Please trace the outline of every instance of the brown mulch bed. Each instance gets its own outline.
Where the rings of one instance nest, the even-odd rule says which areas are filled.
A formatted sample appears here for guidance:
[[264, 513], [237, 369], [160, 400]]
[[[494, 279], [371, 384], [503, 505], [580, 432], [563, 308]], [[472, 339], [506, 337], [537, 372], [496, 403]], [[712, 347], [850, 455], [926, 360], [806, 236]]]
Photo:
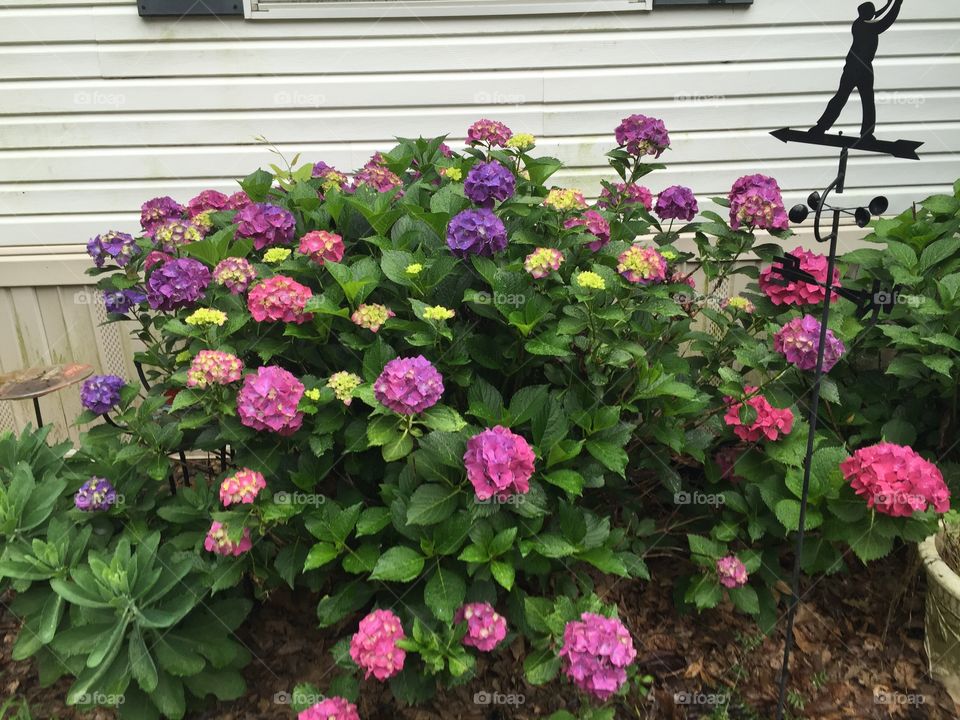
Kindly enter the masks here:
[[[912, 548], [905, 548], [889, 558], [845, 576], [824, 579], [812, 587], [798, 617], [792, 679], [793, 717], [814, 720], [904, 718], [911, 720], [947, 720], [960, 717], [960, 710], [941, 687], [928, 677], [923, 646], [923, 579]], [[740, 718], [748, 720], [772, 718], [782, 649], [782, 632], [764, 638], [750, 620], [725, 607], [701, 614], [678, 615], [671, 595], [676, 563], [653, 562], [653, 582], [619, 583], [608, 597], [616, 600], [637, 644], [639, 669], [655, 678], [650, 695], [631, 708], [621, 706], [616, 718]], [[330, 672], [330, 645], [349, 630], [334, 633], [313, 628], [314, 600], [306, 593], [275, 593], [270, 602], [257, 607], [239, 635], [255, 657], [246, 672], [249, 690], [243, 699], [190, 717], [194, 720], [250, 720], [294, 717], [274, 699], [300, 682], [312, 682], [324, 689]], [[362, 684], [360, 708], [364, 720], [536, 720], [564, 707], [577, 715], [575, 694], [561, 680], [539, 689], [522, 682], [522, 644], [517, 644], [478, 666], [477, 679], [418, 708], [397, 707], [386, 689], [373, 682]], [[19, 695], [29, 700], [34, 718], [69, 720], [80, 718], [108, 720], [114, 716], [104, 710], [84, 715], [62, 706], [68, 683], [41, 690], [30, 664], [11, 661], [10, 650], [18, 628], [15, 618], [0, 614], [0, 699]], [[474, 694], [483, 691], [524, 696], [522, 705], [485, 706], [474, 703]], [[729, 715], [721, 715], [709, 701], [722, 695], [730, 699]], [[702, 701], [698, 704], [682, 704], [684, 694]]]

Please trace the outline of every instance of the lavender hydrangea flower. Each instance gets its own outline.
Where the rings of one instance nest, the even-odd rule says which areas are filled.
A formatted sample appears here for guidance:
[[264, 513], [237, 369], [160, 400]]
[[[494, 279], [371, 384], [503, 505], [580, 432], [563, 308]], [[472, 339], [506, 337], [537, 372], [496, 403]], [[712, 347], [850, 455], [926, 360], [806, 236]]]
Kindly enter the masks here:
[[168, 220], [181, 218], [184, 212], [184, 207], [168, 196], [163, 196], [148, 201], [143, 204], [141, 210], [141, 226], [147, 236], [152, 238], [156, 229]]
[[396, 358], [388, 362], [374, 384], [374, 395], [380, 403], [399, 414], [410, 415], [424, 411], [437, 403], [444, 392], [443, 378], [431, 362], [421, 355], [411, 358]]
[[502, 221], [489, 209], [468, 209], [453, 217], [448, 225], [447, 236], [447, 245], [456, 256], [482, 255], [489, 256], [505, 249], [508, 241], [505, 227]]
[[492, 208], [495, 201], [504, 201], [512, 197], [515, 191], [515, 178], [512, 172], [498, 161], [477, 164], [471, 169], [464, 183], [464, 192], [469, 199], [481, 207]]
[[[774, 349], [801, 370], [814, 370], [816, 366], [820, 342], [821, 322], [811, 315], [806, 315], [801, 318], [795, 318], [784, 325], [774, 336]], [[823, 371], [829, 372], [845, 352], [845, 345], [828, 328], [826, 336]]]
[[664, 220], [676, 219], [687, 221], [693, 220], [699, 209], [697, 201], [692, 189], [677, 185], [665, 189], [658, 198], [655, 208], [657, 215]]
[[191, 306], [203, 297], [205, 291], [211, 280], [211, 272], [204, 264], [191, 258], [180, 258], [167, 261], [152, 271], [147, 281], [147, 301], [153, 310], [171, 311]]
[[237, 236], [252, 239], [257, 250], [273, 245], [290, 243], [294, 237], [296, 221], [293, 215], [283, 208], [265, 203], [252, 203], [239, 210], [234, 221], [238, 222]]
[[729, 195], [730, 207], [730, 224], [732, 229], [739, 229], [743, 224], [752, 229], [783, 230], [789, 228], [789, 221], [779, 185], [774, 178], [759, 174], [739, 178], [733, 186]]
[[125, 315], [133, 308], [146, 300], [146, 295], [137, 289], [125, 289], [121, 290], [104, 292], [104, 301], [105, 307], [108, 313], [112, 313]]
[[640, 114], [635, 114], [623, 120], [615, 132], [616, 139], [619, 145], [625, 147], [629, 154], [636, 156], [652, 155], [659, 158], [662, 153], [670, 146], [670, 140], [668, 132], [664, 124], [661, 120]]
[[127, 383], [121, 378], [114, 375], [93, 375], [82, 384], [80, 392], [81, 402], [84, 408], [98, 415], [102, 415], [114, 409], [119, 403], [121, 399], [121, 392]]
[[108, 258], [112, 258], [120, 267], [124, 267], [135, 257], [141, 253], [141, 249], [130, 234], [114, 231], [109, 231], [88, 241], [86, 248], [88, 253], [93, 259], [96, 266], [101, 269]]
[[109, 510], [116, 502], [117, 498], [116, 490], [106, 478], [92, 477], [81, 486], [74, 496], [75, 507], [80, 510], [86, 512]]

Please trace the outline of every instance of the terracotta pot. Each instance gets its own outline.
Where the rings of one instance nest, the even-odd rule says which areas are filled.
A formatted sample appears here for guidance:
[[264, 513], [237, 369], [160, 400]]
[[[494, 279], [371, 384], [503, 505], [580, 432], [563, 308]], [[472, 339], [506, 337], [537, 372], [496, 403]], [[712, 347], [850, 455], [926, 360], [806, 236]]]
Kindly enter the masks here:
[[960, 703], [960, 577], [943, 559], [940, 552], [943, 540], [943, 531], [921, 542], [918, 549], [928, 578], [925, 617], [925, 647], [932, 675], [943, 684], [954, 701]]

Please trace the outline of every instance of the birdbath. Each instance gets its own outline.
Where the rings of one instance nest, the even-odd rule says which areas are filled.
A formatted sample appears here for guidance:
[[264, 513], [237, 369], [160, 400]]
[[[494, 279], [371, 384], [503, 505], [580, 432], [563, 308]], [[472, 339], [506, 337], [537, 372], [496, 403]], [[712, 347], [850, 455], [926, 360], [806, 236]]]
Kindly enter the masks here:
[[43, 423], [39, 401], [40, 397], [56, 392], [80, 382], [92, 375], [94, 367], [84, 364], [62, 364], [24, 369], [0, 375], [0, 401], [32, 400], [38, 427], [42, 427]]

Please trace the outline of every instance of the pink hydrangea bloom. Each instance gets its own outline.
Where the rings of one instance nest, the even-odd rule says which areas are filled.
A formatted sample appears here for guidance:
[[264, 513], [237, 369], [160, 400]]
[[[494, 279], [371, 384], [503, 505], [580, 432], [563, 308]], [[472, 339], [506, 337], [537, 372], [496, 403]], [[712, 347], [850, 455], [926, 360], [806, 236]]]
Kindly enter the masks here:
[[147, 254], [144, 261], [144, 272], [149, 271], [153, 266], [165, 263], [172, 259], [172, 255], [158, 250], [154, 250]]
[[786, 230], [789, 226], [789, 219], [785, 209], [780, 188], [774, 178], [759, 174], [739, 178], [733, 186], [729, 195], [730, 207], [730, 224], [733, 229], [738, 229], [743, 225], [752, 228], [771, 230]]
[[507, 142], [513, 135], [512, 131], [502, 122], [485, 119], [481, 119], [477, 121], [468, 129], [467, 135], [469, 143], [480, 143], [487, 144], [498, 147], [505, 147]]
[[[821, 328], [820, 321], [808, 314], [801, 318], [795, 318], [784, 325], [774, 336], [774, 349], [784, 355], [788, 362], [803, 370], [814, 370], [816, 367]], [[829, 372], [841, 358], [845, 351], [845, 345], [828, 328], [823, 368], [824, 372]]]
[[243, 191], [238, 191], [229, 196], [225, 209], [228, 210], [240, 210], [253, 202], [248, 195]]
[[725, 587], [731, 589], [744, 586], [748, 581], [748, 574], [744, 563], [734, 555], [730, 555], [716, 560], [716, 567], [719, 583]]
[[228, 257], [218, 263], [213, 272], [214, 281], [227, 288], [234, 295], [243, 294], [256, 277], [256, 273], [250, 262], [243, 258], [235, 257]]
[[[732, 426], [737, 437], [744, 441], [751, 442], [757, 442], [763, 439], [770, 441], [775, 441], [783, 435], [787, 435], [792, 431], [794, 419], [793, 413], [789, 408], [783, 409], [774, 408], [762, 395], [755, 395], [745, 402], [751, 408], [756, 412], [756, 419], [749, 425], [743, 423], [740, 416], [744, 403], [731, 397], [726, 397], [727, 410], [724, 419], [727, 425]], [[759, 389], [753, 386], [747, 386], [743, 389], [746, 395], [750, 395]]]
[[247, 468], [243, 468], [221, 482], [219, 494], [223, 506], [228, 506], [232, 504], [252, 504], [260, 491], [266, 487], [265, 477], [260, 473]]
[[330, 697], [298, 714], [298, 720], [361, 720], [356, 706], [342, 697]]
[[210, 211], [218, 212], [227, 209], [230, 198], [223, 193], [212, 189], [208, 189], [203, 191], [188, 202], [187, 210], [188, 215], [191, 219], [203, 213]]
[[213, 350], [200, 350], [193, 359], [187, 373], [187, 387], [203, 389], [211, 385], [226, 385], [241, 379], [244, 365], [241, 360], [234, 355], [226, 352]]
[[667, 278], [667, 260], [656, 249], [634, 244], [619, 256], [617, 270], [629, 283], [648, 285], [665, 282]]
[[564, 256], [561, 251], [553, 248], [537, 248], [525, 258], [524, 265], [525, 270], [535, 279], [543, 279], [559, 269], [564, 260]]
[[653, 206], [653, 197], [651, 191], [646, 187], [635, 184], [618, 183], [614, 187], [614, 191], [607, 187], [603, 187], [600, 198], [597, 203], [600, 207], [608, 209], [621, 205], [641, 205], [649, 212]]
[[278, 275], [260, 282], [250, 290], [247, 301], [249, 311], [256, 321], [279, 321], [300, 324], [312, 320], [313, 314], [303, 312], [305, 307], [312, 296], [312, 291], [307, 287], [286, 276]]
[[410, 415], [424, 411], [437, 403], [444, 392], [443, 378], [433, 365], [422, 355], [411, 358], [396, 358], [388, 362], [374, 384], [374, 395], [381, 404], [399, 414]]
[[354, 188], [365, 185], [383, 193], [403, 186], [403, 181], [394, 173], [385, 167], [374, 164], [369, 164], [357, 172], [354, 178]]
[[385, 306], [380, 304], [360, 304], [351, 316], [351, 321], [355, 324], [376, 333], [383, 325], [387, 320], [395, 316], [394, 312]]
[[587, 245], [591, 251], [596, 252], [600, 250], [610, 242], [610, 227], [609, 223], [600, 213], [595, 210], [589, 210], [584, 212], [582, 217], [576, 217], [568, 219], [564, 224], [565, 229], [571, 229], [575, 227], [584, 227], [588, 232], [598, 238]]
[[244, 528], [241, 539], [237, 542], [230, 541], [227, 530], [220, 522], [213, 521], [204, 542], [204, 548], [208, 551], [219, 555], [237, 557], [252, 549], [252, 542], [249, 528]]
[[399, 616], [388, 610], [375, 610], [364, 618], [359, 624], [358, 632], [353, 635], [350, 645], [350, 656], [357, 665], [364, 670], [366, 679], [372, 675], [381, 682], [397, 674], [403, 669], [406, 653], [402, 648], [397, 647], [396, 642], [406, 637]]
[[565, 628], [563, 646], [559, 654], [564, 661], [564, 673], [582, 690], [604, 701], [619, 690], [627, 680], [626, 668], [636, 659], [636, 650], [629, 632], [620, 620], [584, 612], [579, 621], [571, 621]]
[[517, 494], [526, 494], [529, 490], [529, 480], [534, 471], [535, 456], [533, 450], [523, 437], [502, 426], [495, 426], [468, 439], [464, 460], [468, 478], [473, 486], [478, 500], [485, 501], [495, 496], [501, 499]]
[[306, 388], [297, 378], [287, 371], [277, 366], [264, 366], [257, 369], [256, 374], [247, 374], [237, 398], [238, 414], [243, 425], [261, 431], [271, 431], [285, 436], [294, 434], [302, 425], [303, 413], [296, 410]]
[[145, 234], [152, 239], [155, 229], [169, 220], [181, 218], [184, 212], [184, 207], [168, 196], [164, 196], [149, 200], [141, 206], [141, 225]]
[[338, 234], [326, 231], [313, 231], [306, 234], [301, 238], [298, 249], [300, 253], [309, 256], [312, 261], [319, 265], [329, 261], [339, 263], [344, 256], [345, 246], [342, 237]]
[[[769, 267], [761, 271], [758, 281], [761, 291], [776, 305], [791, 305], [798, 306], [822, 303], [826, 298], [826, 290], [819, 285], [790, 279], [784, 284], [777, 284], [778, 276], [774, 274], [774, 267]], [[827, 283], [828, 260], [826, 256], [805, 250], [800, 246], [789, 254], [799, 259], [799, 269], [810, 274], [820, 283]], [[840, 287], [840, 270], [834, 269], [833, 286]], [[838, 295], [834, 294], [834, 300]]]
[[506, 620], [488, 603], [470, 603], [460, 608], [455, 615], [454, 623], [467, 622], [467, 633], [463, 639], [463, 644], [474, 647], [483, 652], [491, 652], [505, 638], [507, 631]]
[[867, 498], [867, 505], [878, 512], [895, 517], [910, 517], [915, 512], [933, 508], [938, 514], [950, 511], [950, 493], [938, 468], [911, 448], [886, 442], [878, 444], [858, 450], [840, 465], [843, 475], [857, 495]]

